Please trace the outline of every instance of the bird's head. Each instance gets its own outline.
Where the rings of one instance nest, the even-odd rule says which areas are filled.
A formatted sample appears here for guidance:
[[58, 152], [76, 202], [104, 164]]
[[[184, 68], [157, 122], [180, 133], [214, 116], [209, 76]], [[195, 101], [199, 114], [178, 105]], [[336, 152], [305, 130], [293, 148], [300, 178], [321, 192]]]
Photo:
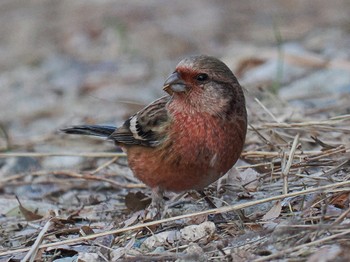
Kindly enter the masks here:
[[192, 111], [196, 111], [207, 112], [215, 114], [223, 110], [225, 110], [233, 103], [240, 101], [242, 106], [245, 107], [244, 100], [244, 96], [241, 88], [236, 78], [230, 69], [220, 60], [210, 56], [201, 55], [197, 56], [191, 56], [182, 60], [176, 67], [175, 71], [168, 77], [164, 84], [163, 90], [173, 97], [173, 102], [181, 104]]

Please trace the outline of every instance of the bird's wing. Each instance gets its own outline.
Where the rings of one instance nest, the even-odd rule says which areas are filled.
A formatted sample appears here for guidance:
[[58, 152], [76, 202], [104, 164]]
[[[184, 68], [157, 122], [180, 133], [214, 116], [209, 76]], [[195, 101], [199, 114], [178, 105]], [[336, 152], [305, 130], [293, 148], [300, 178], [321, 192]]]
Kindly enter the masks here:
[[128, 145], [140, 145], [154, 147], [158, 145], [163, 141], [166, 136], [166, 131], [168, 126], [170, 122], [170, 118], [167, 111], [166, 106], [171, 97], [169, 96], [165, 96], [155, 101], [128, 119], [122, 126], [114, 131], [108, 138], [115, 141], [117, 143]]

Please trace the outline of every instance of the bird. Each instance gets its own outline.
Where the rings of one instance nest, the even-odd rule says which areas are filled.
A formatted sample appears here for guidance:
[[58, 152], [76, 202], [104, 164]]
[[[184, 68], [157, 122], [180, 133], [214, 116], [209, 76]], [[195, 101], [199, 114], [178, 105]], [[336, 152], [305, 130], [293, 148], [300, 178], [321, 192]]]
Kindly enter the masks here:
[[155, 192], [173, 191], [178, 193], [191, 190], [202, 190], [220, 178], [232, 168], [239, 158], [243, 149], [247, 130], [247, 114], [244, 91], [234, 74], [226, 64], [215, 57], [204, 55], [194, 55], [183, 58], [177, 65], [174, 72], [165, 80], [163, 87], [166, 95], [156, 100], [133, 115], [120, 127], [101, 125], [85, 125], [71, 126], [61, 130], [68, 134], [90, 135], [104, 137], [112, 141], [126, 152], [129, 167], [135, 176]]

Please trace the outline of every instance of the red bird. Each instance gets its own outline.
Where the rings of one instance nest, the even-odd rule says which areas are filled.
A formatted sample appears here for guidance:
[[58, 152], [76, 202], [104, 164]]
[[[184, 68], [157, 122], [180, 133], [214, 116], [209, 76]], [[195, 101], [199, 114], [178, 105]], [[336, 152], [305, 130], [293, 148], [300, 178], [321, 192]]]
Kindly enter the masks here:
[[75, 126], [62, 130], [70, 134], [85, 134], [105, 137], [112, 140], [126, 152], [129, 165], [136, 177], [155, 191], [161, 191], [165, 190], [177, 192], [195, 189], [200, 190], [217, 180], [222, 176], [234, 165], [241, 154], [245, 139], [247, 127], [247, 115], [243, 90], [231, 70], [221, 61], [213, 57], [202, 55], [198, 56], [191, 56], [182, 60], [165, 82], [163, 89], [169, 94], [158, 99], [131, 117], [119, 128], [108, 126], [89, 125]]

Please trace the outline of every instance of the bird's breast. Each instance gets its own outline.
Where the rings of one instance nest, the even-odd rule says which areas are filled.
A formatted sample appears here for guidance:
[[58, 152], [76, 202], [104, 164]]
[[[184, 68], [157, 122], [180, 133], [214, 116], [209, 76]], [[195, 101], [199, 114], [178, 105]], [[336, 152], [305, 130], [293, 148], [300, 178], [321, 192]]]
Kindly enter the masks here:
[[174, 124], [170, 127], [168, 140], [164, 145], [167, 158], [179, 164], [196, 165], [204, 166], [211, 169], [220, 166], [226, 166], [232, 164], [236, 161], [237, 155], [236, 151], [240, 153], [243, 145], [242, 136], [239, 135], [240, 129], [234, 121], [224, 121], [218, 117], [215, 117], [208, 114], [203, 114], [191, 115], [179, 113], [174, 115]]

